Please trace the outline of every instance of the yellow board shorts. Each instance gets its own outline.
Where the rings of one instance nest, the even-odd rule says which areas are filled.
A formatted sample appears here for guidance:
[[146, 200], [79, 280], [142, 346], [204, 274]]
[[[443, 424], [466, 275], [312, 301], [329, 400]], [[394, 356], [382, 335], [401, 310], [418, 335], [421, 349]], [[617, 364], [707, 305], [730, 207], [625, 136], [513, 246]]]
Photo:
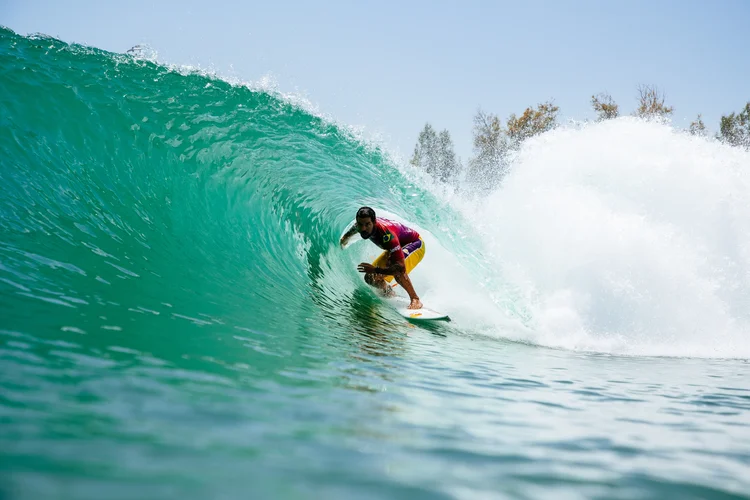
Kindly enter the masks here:
[[[404, 246], [401, 250], [409, 254], [405, 256], [405, 261], [406, 273], [409, 274], [419, 263], [423, 259], [425, 252], [425, 244], [420, 236], [419, 240]], [[384, 251], [373, 261], [372, 265], [376, 267], [383, 268], [388, 266], [389, 251]], [[384, 277], [386, 281], [390, 283], [395, 278], [391, 275], [389, 275]]]

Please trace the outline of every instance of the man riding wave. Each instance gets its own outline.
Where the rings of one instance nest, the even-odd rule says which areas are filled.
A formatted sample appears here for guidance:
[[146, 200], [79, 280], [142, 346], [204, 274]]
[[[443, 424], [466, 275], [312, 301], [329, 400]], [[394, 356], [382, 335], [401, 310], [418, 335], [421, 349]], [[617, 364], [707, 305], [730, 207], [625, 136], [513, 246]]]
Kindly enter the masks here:
[[380, 290], [386, 297], [395, 295], [389, 284], [395, 279], [407, 292], [411, 300], [408, 309], [421, 309], [423, 306], [414, 288], [408, 275], [424, 257], [425, 249], [424, 243], [418, 232], [402, 224], [381, 217], [377, 218], [374, 210], [369, 207], [361, 207], [356, 213], [356, 221], [342, 237], [340, 243], [342, 248], [352, 236], [358, 232], [363, 239], [368, 239], [385, 251], [371, 264], [367, 263], [360, 263], [357, 268], [359, 272], [365, 273], [365, 282]]

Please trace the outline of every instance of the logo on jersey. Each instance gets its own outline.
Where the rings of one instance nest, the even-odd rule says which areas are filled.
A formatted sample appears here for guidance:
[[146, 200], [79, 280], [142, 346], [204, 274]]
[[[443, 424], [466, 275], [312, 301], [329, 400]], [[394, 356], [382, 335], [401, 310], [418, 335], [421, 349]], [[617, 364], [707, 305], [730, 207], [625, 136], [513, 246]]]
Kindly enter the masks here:
[[383, 243], [387, 243], [392, 240], [393, 236], [394, 235], [390, 232], [386, 232], [383, 236]]

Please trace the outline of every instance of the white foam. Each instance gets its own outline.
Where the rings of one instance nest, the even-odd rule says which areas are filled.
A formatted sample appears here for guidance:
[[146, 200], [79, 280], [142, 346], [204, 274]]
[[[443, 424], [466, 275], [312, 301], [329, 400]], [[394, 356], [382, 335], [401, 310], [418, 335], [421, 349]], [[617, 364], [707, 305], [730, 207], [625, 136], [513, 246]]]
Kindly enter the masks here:
[[663, 124], [625, 118], [612, 121], [556, 130], [527, 142], [502, 185], [479, 205], [455, 204], [475, 224], [492, 268], [503, 278], [488, 286], [502, 297], [512, 295], [516, 310], [509, 314], [522, 318], [529, 331], [494, 329], [496, 334], [550, 346], [625, 354], [716, 357], [750, 357], [750, 153], [706, 139], [690, 136]]

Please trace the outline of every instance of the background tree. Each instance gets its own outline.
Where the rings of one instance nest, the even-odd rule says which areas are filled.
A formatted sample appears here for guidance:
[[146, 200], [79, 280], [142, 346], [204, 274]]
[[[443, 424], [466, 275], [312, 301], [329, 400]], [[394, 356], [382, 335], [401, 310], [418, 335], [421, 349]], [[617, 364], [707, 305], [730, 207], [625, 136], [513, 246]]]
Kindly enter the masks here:
[[519, 118], [513, 113], [508, 119], [506, 133], [510, 142], [513, 147], [518, 147], [520, 143], [531, 137], [550, 130], [556, 126], [556, 119], [559, 108], [550, 101], [538, 105], [536, 109], [528, 107]]
[[444, 130], [438, 134], [428, 122], [419, 135], [410, 164], [423, 170], [440, 181], [456, 185], [460, 171], [460, 163], [456, 156], [452, 140], [448, 131]]
[[499, 157], [505, 148], [505, 132], [498, 116], [486, 113], [480, 109], [474, 117], [473, 138], [474, 153], [478, 157], [495, 159]]
[[695, 121], [691, 122], [689, 129], [690, 134], [705, 137], [707, 134], [706, 126], [702, 120], [702, 115], [699, 113]]
[[473, 148], [474, 156], [470, 159], [467, 176], [468, 180], [474, 184], [483, 183], [487, 186], [489, 178], [499, 178], [502, 174], [501, 159], [507, 148], [507, 137], [501, 121], [497, 115], [485, 112], [479, 109], [473, 119]]
[[435, 175], [438, 155], [438, 141], [436, 132], [430, 124], [427, 123], [421, 132], [420, 132], [411, 162], [413, 166], [420, 168], [426, 171], [431, 175]]
[[665, 96], [656, 86], [650, 85], [639, 85], [638, 88], [639, 97], [638, 106], [634, 114], [639, 117], [644, 118], [660, 117], [665, 118], [673, 113], [673, 107], [665, 106]]
[[437, 166], [436, 170], [437, 176], [441, 181], [449, 184], [456, 185], [458, 180], [459, 170], [459, 163], [456, 156], [453, 143], [449, 133], [446, 129], [438, 134], [437, 145]]
[[616, 118], [619, 114], [619, 108], [610, 95], [605, 93], [600, 93], [592, 96], [591, 100], [592, 106], [597, 113], [597, 121], [601, 121]]
[[535, 108], [529, 107], [519, 116], [511, 114], [504, 128], [499, 116], [479, 110], [475, 116], [473, 134], [474, 157], [470, 160], [467, 176], [467, 180], [480, 190], [492, 189], [502, 178], [506, 173], [508, 165], [505, 160], [507, 151], [518, 149], [524, 140], [550, 130], [555, 127], [559, 108], [550, 101], [540, 104]]
[[750, 150], [750, 102], [748, 102], [740, 113], [733, 113], [721, 117], [720, 124], [720, 131], [717, 137], [724, 142], [730, 145], [744, 147]]

